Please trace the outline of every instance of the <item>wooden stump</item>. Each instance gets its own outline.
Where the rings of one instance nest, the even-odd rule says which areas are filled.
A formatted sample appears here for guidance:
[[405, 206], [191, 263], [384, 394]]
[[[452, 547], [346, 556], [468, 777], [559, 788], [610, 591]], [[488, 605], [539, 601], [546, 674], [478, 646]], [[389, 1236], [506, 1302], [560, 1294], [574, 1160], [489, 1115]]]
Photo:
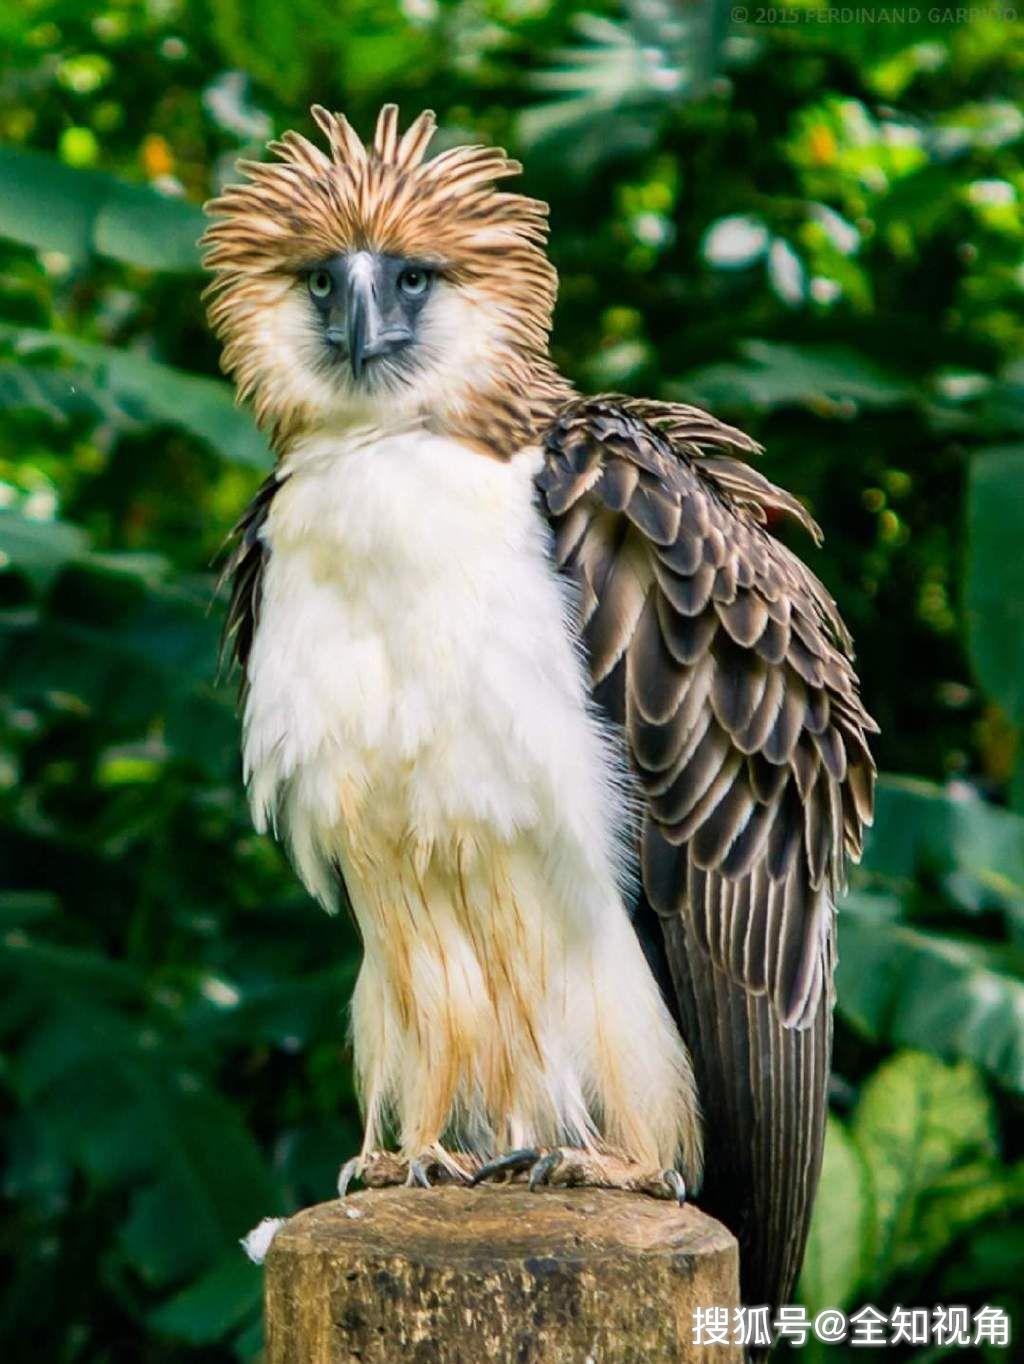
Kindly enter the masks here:
[[277, 1234], [266, 1261], [265, 1302], [267, 1334], [265, 1364], [550, 1364], [675, 1364], [680, 1360], [735, 1364], [743, 1355], [737, 1347], [693, 1345], [693, 1312], [696, 1307], [734, 1307], [738, 1302], [738, 1251], [730, 1232], [695, 1209], [621, 1192], [589, 1189], [530, 1191], [517, 1187], [372, 1190], [311, 1208], [292, 1218]]

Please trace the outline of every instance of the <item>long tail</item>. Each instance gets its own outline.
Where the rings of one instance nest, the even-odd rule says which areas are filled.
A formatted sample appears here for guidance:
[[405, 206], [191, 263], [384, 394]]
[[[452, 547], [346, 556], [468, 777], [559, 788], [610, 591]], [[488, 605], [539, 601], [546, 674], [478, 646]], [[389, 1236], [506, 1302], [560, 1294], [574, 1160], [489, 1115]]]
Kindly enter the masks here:
[[747, 1306], [769, 1305], [773, 1317], [778, 1306], [789, 1303], [801, 1265], [821, 1166], [832, 1041], [831, 990], [824, 989], [811, 1024], [800, 1030], [783, 1027], [766, 994], [753, 994], [714, 965], [682, 917], [664, 928], [681, 1028], [691, 1050], [705, 1118], [705, 1179], [697, 1204], [732, 1230], [740, 1243], [742, 1300]]

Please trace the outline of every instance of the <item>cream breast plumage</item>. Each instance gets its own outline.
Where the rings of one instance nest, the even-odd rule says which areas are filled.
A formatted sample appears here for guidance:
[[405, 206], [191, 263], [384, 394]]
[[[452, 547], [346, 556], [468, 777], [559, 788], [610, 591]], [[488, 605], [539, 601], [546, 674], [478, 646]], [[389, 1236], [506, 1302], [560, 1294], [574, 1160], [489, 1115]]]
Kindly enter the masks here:
[[270, 434], [279, 462], [242, 521], [232, 559], [228, 636], [243, 673], [245, 769], [256, 825], [278, 831], [308, 889], [330, 908], [347, 898], [365, 946], [351, 1022], [366, 1131], [344, 1179], [484, 1179], [504, 1170], [529, 1172], [530, 1183], [595, 1182], [679, 1197], [689, 1187], [740, 1236], [746, 1302], [785, 1302], [800, 1262], [820, 1163], [830, 1046], [835, 897], [871, 812], [873, 770], [847, 633], [822, 585], [767, 529], [768, 511], [787, 513], [815, 531], [803, 507], [744, 463], [755, 444], [698, 409], [613, 396], [581, 398], [553, 367], [547, 348], [557, 280], [545, 253], [546, 206], [493, 185], [520, 168], [497, 149], [461, 146], [427, 158], [434, 116], [421, 114], [402, 135], [390, 105], [366, 148], [343, 117], [314, 109], [328, 152], [291, 132], [272, 146], [277, 162], [244, 166], [248, 181], [215, 199], [206, 241], [211, 321], [224, 342], [224, 364]]

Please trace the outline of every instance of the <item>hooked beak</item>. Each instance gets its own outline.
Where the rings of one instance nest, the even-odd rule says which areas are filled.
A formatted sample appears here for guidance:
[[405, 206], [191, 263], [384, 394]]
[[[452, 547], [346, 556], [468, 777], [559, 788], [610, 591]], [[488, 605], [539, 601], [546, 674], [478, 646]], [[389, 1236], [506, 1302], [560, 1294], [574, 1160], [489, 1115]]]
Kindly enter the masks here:
[[388, 325], [381, 309], [378, 288], [378, 271], [361, 269], [349, 274], [346, 303], [347, 328], [346, 333], [347, 350], [353, 378], [357, 381], [361, 378], [366, 362], [372, 359], [391, 354], [408, 344], [412, 339], [412, 332], [403, 325]]

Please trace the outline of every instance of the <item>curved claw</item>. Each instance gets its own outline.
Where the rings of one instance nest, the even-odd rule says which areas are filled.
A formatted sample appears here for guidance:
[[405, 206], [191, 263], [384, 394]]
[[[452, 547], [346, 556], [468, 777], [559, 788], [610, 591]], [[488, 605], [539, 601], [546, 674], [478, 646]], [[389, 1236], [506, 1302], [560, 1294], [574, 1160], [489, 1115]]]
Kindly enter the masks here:
[[354, 1177], [358, 1174], [360, 1161], [357, 1155], [344, 1162], [339, 1171], [337, 1185], [339, 1198], [344, 1198]]
[[541, 1158], [541, 1152], [533, 1148], [521, 1148], [485, 1163], [473, 1174], [469, 1182], [472, 1188], [485, 1180], [505, 1172], [517, 1172], [534, 1167]]
[[431, 1183], [425, 1167], [419, 1159], [410, 1159], [406, 1186], [411, 1187], [432, 1188]]
[[683, 1206], [687, 1197], [687, 1190], [685, 1182], [681, 1174], [676, 1169], [666, 1169], [663, 1173], [663, 1180], [679, 1206]]
[[540, 1187], [549, 1183], [552, 1172], [562, 1163], [563, 1157], [561, 1150], [555, 1149], [537, 1161], [531, 1169], [528, 1182], [529, 1191], [535, 1191]]

